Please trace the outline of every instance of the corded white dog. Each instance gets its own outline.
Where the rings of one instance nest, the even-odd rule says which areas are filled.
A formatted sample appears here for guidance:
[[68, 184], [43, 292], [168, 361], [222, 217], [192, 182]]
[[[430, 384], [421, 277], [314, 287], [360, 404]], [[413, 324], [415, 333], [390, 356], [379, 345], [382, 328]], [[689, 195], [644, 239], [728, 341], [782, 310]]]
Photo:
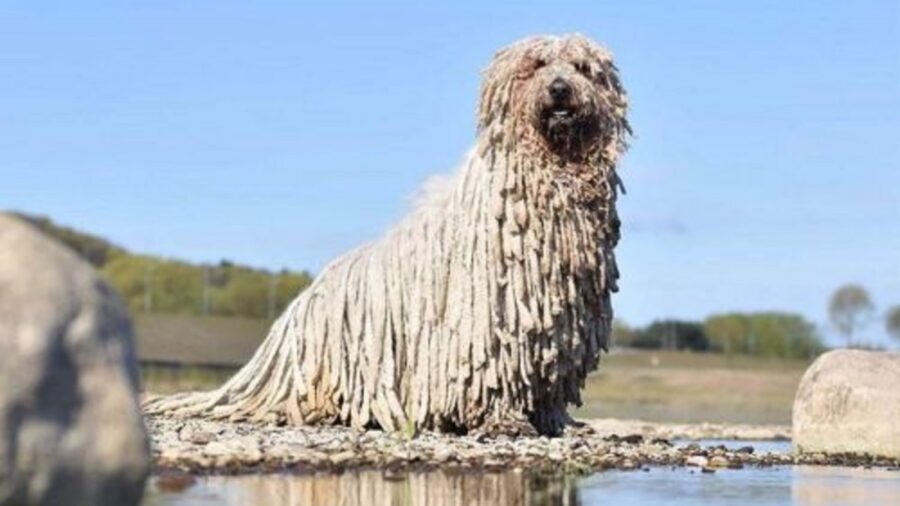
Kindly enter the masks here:
[[573, 421], [566, 413], [567, 404], [580, 404], [580, 390], [606, 346], [612, 319], [610, 292], [615, 291], [618, 272], [613, 252], [620, 235], [615, 203], [620, 182], [614, 169], [630, 132], [626, 118], [627, 100], [609, 52], [582, 36], [528, 38], [499, 51], [485, 72], [478, 115], [478, 137], [459, 171], [440, 185], [433, 185], [413, 211], [381, 239], [335, 259], [286, 309], [250, 362], [218, 390], [151, 399], [145, 405], [146, 412], [223, 419], [271, 420], [295, 424], [341, 424], [397, 430], [421, 429], [556, 434]]

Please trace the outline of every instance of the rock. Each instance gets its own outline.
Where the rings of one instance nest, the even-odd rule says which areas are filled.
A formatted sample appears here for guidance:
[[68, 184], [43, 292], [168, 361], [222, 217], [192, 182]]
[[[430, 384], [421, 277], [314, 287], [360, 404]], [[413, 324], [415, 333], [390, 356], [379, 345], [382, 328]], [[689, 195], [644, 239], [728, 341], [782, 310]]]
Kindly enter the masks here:
[[798, 453], [822, 452], [827, 454], [848, 453], [896, 458], [900, 458], [900, 359], [900, 353], [879, 352], [855, 350], [830, 351], [818, 358], [805, 373], [799, 384], [793, 408], [793, 445]]
[[334, 464], [339, 466], [350, 462], [356, 458], [355, 452], [351, 451], [344, 451], [330, 456], [330, 461]]
[[619, 439], [623, 442], [630, 444], [641, 444], [644, 439], [642, 435], [638, 434], [630, 434]]
[[639, 466], [638, 463], [633, 460], [629, 459], [624, 459], [619, 465], [619, 469], [624, 470], [634, 470], [640, 467]]
[[133, 346], [131, 323], [120, 300], [87, 263], [73, 253], [12, 215], [0, 213], [0, 505], [132, 506], [140, 503], [149, 466], [149, 449], [137, 399], [138, 369]]
[[725, 468], [729, 467], [730, 461], [726, 457], [717, 455], [710, 458], [708, 462], [708, 466], [714, 468]]
[[202, 454], [213, 459], [216, 462], [225, 467], [234, 466], [252, 466], [258, 464], [264, 457], [258, 437], [253, 436], [241, 436], [226, 440], [217, 440], [205, 445], [202, 450]]
[[188, 473], [177, 471], [168, 471], [162, 473], [156, 477], [155, 482], [156, 488], [162, 492], [175, 493], [181, 493], [196, 484], [196, 478], [192, 475]]
[[193, 431], [193, 430], [186, 433], [182, 433], [181, 436], [183, 440], [199, 445], [205, 445], [210, 443], [216, 440], [216, 435], [206, 431]]
[[698, 455], [693, 455], [686, 458], [684, 462], [687, 466], [701, 467], [705, 467], [708, 463], [708, 459], [706, 457]]

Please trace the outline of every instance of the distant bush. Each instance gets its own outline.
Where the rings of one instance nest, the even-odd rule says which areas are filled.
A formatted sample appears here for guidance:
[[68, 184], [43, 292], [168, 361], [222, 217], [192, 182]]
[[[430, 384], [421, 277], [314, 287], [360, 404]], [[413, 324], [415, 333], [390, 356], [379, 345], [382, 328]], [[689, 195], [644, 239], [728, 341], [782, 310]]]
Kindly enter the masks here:
[[760, 312], [758, 313], [729, 313], [710, 316], [704, 323], [705, 332], [709, 337], [713, 349], [726, 353], [738, 353], [772, 357], [801, 358], [811, 358], [823, 352], [825, 347], [814, 325], [807, 321], [802, 315], [777, 312]]
[[632, 344], [635, 348], [656, 349], [667, 349], [701, 351], [706, 351], [710, 349], [710, 344], [702, 325], [696, 322], [675, 320], [662, 320], [652, 322], [649, 326], [638, 330]]
[[115, 257], [102, 268], [102, 273], [120, 293], [127, 303], [131, 312], [189, 313], [194, 314], [199, 313], [202, 290], [202, 270], [196, 266], [180, 261], [156, 259], [152, 257], [123, 254]]
[[102, 266], [113, 256], [124, 252], [124, 249], [114, 245], [105, 239], [67, 227], [59, 226], [46, 217], [29, 215], [21, 213], [12, 213], [17, 217], [29, 223], [43, 232], [65, 244], [88, 262], [98, 268]]
[[64, 243], [99, 270], [122, 296], [132, 313], [168, 313], [272, 318], [278, 315], [296, 295], [311, 283], [312, 278], [308, 272], [293, 272], [285, 270], [275, 272], [243, 266], [224, 260], [216, 265], [202, 265], [132, 253], [99, 237], [55, 224], [48, 218], [17, 214], [22, 219], [32, 224], [47, 234]]
[[712, 315], [703, 322], [675, 320], [657, 320], [645, 327], [631, 327], [620, 321], [613, 322], [613, 344], [619, 346], [647, 349], [664, 349], [701, 351], [731, 354], [745, 354], [767, 357], [800, 358], [806, 359], [814, 357], [826, 350], [815, 327], [800, 315], [776, 312], [740, 313]]
[[216, 266], [195, 265], [179, 261], [132, 255], [119, 255], [101, 270], [126, 300], [131, 311], [137, 313], [181, 313], [203, 315], [236, 316], [258, 318], [273, 318], [282, 312], [289, 302], [311, 282], [311, 276], [305, 272], [297, 273], [286, 271], [274, 273], [223, 262]]
[[614, 319], [612, 326], [610, 341], [610, 346], [623, 347], [634, 347], [634, 343], [638, 336], [637, 330], [631, 327], [626, 323], [619, 319]]

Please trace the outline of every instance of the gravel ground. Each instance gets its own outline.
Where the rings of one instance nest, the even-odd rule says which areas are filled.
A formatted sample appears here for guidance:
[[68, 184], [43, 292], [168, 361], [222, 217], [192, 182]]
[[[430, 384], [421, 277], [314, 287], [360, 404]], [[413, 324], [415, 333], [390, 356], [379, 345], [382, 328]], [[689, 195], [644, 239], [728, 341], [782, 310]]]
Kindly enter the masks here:
[[869, 466], [900, 468], [900, 460], [862, 456], [813, 454], [799, 456], [788, 453], [758, 453], [750, 446], [729, 450], [723, 445], [673, 444], [671, 440], [692, 439], [785, 439], [789, 433], [785, 427], [764, 427], [709, 425], [665, 425], [613, 420], [595, 420], [588, 422], [588, 427], [559, 438], [460, 436], [424, 432], [414, 437], [375, 431], [358, 431], [344, 427], [290, 427], [147, 417], [147, 423], [151, 436], [157, 474], [183, 470], [191, 473], [234, 474], [273, 472], [341, 472], [347, 470], [378, 469], [387, 473], [437, 469], [456, 471], [495, 471], [521, 469], [538, 472], [585, 473], [609, 469], [638, 469], [650, 466], [695, 466], [714, 473], [717, 468], [803, 464]]

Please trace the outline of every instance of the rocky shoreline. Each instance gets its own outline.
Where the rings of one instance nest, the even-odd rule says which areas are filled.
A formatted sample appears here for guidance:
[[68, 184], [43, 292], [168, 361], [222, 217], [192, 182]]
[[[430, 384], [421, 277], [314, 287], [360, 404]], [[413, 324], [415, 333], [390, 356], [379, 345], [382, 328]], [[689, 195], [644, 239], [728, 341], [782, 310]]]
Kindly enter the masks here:
[[703, 445], [681, 441], [689, 439], [723, 439], [784, 440], [785, 427], [763, 427], [708, 425], [663, 425], [613, 420], [588, 421], [588, 427], [559, 438], [524, 438], [464, 436], [425, 433], [409, 438], [401, 434], [376, 431], [358, 431], [343, 427], [290, 427], [147, 417], [156, 473], [187, 472], [195, 474], [226, 474], [342, 472], [356, 470], [380, 470], [386, 474], [440, 469], [449, 472], [495, 472], [513, 470], [537, 472], [581, 474], [611, 469], [636, 470], [656, 466], [694, 466], [709, 473], [723, 468], [736, 469], [750, 466], [815, 465], [874, 466], [900, 470], [900, 460], [857, 455], [794, 455], [790, 453], [757, 452], [751, 445], [728, 448], [716, 443]]

